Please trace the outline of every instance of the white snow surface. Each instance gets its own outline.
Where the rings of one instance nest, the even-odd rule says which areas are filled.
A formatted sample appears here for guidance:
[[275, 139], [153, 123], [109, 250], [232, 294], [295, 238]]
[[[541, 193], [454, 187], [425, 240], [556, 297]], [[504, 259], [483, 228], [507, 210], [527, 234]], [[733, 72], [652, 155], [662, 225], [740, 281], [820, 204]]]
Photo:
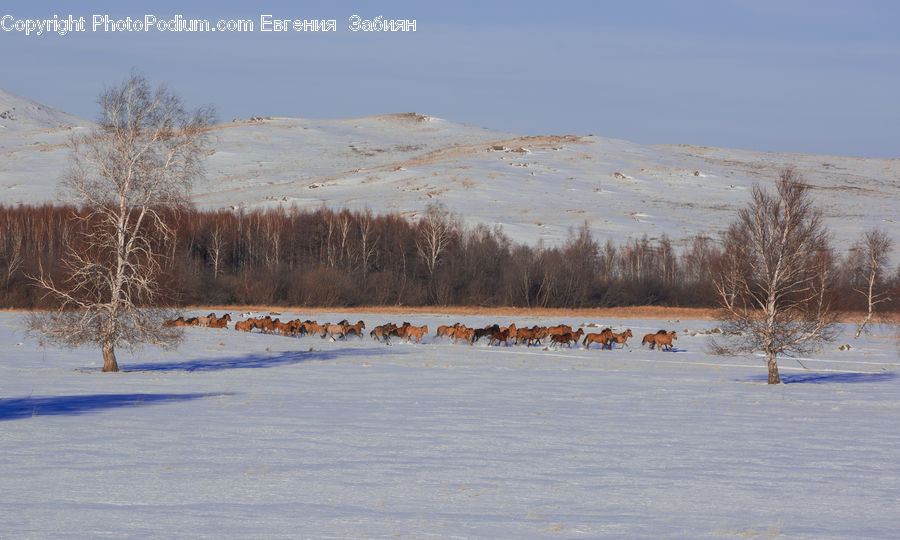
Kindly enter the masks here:
[[[781, 360], [784, 385], [767, 386], [762, 358], [722, 358], [706, 354], [707, 335], [714, 321], [545, 319], [462, 316], [282, 312], [281, 319], [364, 320], [368, 328], [387, 321], [428, 324], [431, 335], [421, 344], [379, 344], [368, 338], [335, 342], [189, 327], [183, 346], [171, 353], [152, 347], [118, 357], [123, 374], [102, 374], [99, 350], [59, 350], [23, 337], [20, 313], [0, 313], [0, 538], [817, 538], [894, 538], [900, 526], [900, 402], [896, 342], [887, 327], [875, 327], [873, 334], [854, 341], [850, 325], [823, 353], [802, 361]], [[492, 322], [592, 324], [634, 330], [631, 348], [606, 350], [452, 344], [433, 337], [436, 326], [460, 320], [473, 327]], [[641, 349], [640, 337], [661, 328], [679, 331], [674, 353]]]
[[[586, 223], [601, 242], [667, 235], [678, 245], [696, 234], [713, 236], [733, 220], [736, 209], [746, 204], [754, 181], [770, 187], [782, 168], [792, 164], [813, 187], [816, 201], [823, 209], [839, 249], [849, 248], [867, 228], [881, 227], [900, 245], [896, 200], [900, 200], [900, 160], [768, 153], [692, 146], [648, 146], [605, 137], [568, 135], [529, 136], [480, 128], [412, 112], [342, 120], [317, 120], [271, 117], [222, 123], [212, 131], [214, 152], [207, 161], [207, 179], [195, 185], [194, 202], [201, 208], [253, 209], [274, 207], [371, 209], [375, 213], [399, 212], [414, 219], [431, 203], [441, 202], [469, 225], [500, 226], [514, 241], [558, 246], [574, 229]], [[65, 201], [57, 186], [71, 156], [65, 143], [74, 131], [87, 129], [91, 123], [67, 115], [68, 122], [41, 116], [49, 108], [2, 91], [0, 103], [15, 97], [17, 122], [24, 123], [30, 110], [32, 130], [0, 130], [0, 204]]]

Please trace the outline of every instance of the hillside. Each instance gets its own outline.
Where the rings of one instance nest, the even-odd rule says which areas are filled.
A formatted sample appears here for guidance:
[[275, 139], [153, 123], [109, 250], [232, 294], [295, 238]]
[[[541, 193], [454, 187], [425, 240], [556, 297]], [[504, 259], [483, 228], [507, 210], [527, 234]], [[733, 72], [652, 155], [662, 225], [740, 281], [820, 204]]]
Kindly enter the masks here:
[[[753, 182], [770, 182], [786, 165], [794, 165], [815, 190], [839, 245], [846, 248], [867, 228], [880, 225], [900, 243], [895, 201], [900, 199], [900, 160], [767, 153], [691, 146], [648, 146], [610, 138], [572, 135], [532, 136], [495, 131], [413, 113], [338, 120], [275, 118], [236, 120], [213, 129], [215, 153], [207, 161], [207, 179], [195, 187], [194, 200], [200, 208], [319, 207], [369, 209], [377, 213], [398, 212], [413, 217], [431, 203], [439, 201], [469, 224], [499, 225], [514, 241], [555, 244], [566, 238], [569, 230], [586, 222], [599, 240], [668, 235], [675, 241], [697, 234], [714, 234], [732, 219], [734, 210], [746, 202]], [[11, 204], [60, 200], [56, 185], [69, 157], [65, 144], [73, 130], [85, 129], [91, 123], [0, 90], [0, 105], [14, 97], [14, 121], [5, 120], [0, 135], [0, 202]]]
[[76, 126], [85, 127], [91, 126], [91, 122], [85, 120], [4, 89], [0, 87], [0, 134], [11, 132], [51, 130]]

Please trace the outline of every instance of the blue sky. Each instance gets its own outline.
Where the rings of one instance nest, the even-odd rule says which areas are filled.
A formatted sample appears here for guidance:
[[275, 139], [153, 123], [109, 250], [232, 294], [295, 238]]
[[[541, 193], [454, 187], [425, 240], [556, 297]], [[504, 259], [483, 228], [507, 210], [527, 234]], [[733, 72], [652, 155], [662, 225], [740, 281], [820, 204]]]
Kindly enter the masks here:
[[[521, 0], [514, 2], [192, 2], [67, 2], [47, 3], [3, 2], [0, 13], [19, 19], [95, 15], [171, 18], [175, 14], [211, 20], [260, 17], [337, 19], [338, 32], [321, 34], [222, 33], [206, 34], [88, 32], [65, 35], [24, 36], [21, 32], [0, 32], [0, 86], [88, 119], [97, 116], [96, 96], [103, 85], [119, 82], [134, 68], [156, 83], [165, 82], [192, 104], [213, 104], [222, 120], [271, 115], [316, 118], [338, 118], [413, 111], [480, 126], [526, 134], [593, 134], [649, 144], [693, 144], [770, 151], [900, 158], [900, 3], [805, 1], [614, 2], [538, 1]], [[352, 33], [346, 28], [351, 15], [416, 20], [416, 33]]]

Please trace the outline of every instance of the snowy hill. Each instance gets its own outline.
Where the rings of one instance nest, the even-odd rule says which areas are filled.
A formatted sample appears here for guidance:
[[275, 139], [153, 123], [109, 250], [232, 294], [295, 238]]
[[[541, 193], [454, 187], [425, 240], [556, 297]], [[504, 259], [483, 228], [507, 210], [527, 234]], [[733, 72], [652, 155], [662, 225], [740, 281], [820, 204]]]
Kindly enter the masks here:
[[0, 133], [11, 131], [23, 131], [50, 130], [59, 128], [84, 127], [88, 126], [92, 123], [85, 120], [19, 95], [0, 87]]
[[[869, 159], [755, 152], [690, 146], [653, 147], [609, 138], [570, 135], [528, 136], [485, 129], [413, 113], [338, 120], [279, 118], [236, 120], [213, 129], [215, 153], [207, 160], [207, 180], [195, 186], [194, 200], [200, 208], [318, 207], [369, 209], [377, 213], [398, 212], [414, 217], [431, 203], [439, 201], [469, 224], [499, 225], [515, 241], [556, 245], [567, 237], [569, 230], [586, 222], [600, 241], [667, 235], [677, 242], [698, 233], [713, 235], [733, 218], [734, 210], [747, 202], [753, 182], [771, 183], [783, 167], [793, 164], [814, 188], [841, 249], [849, 246], [867, 228], [880, 225], [900, 243], [895, 201], [900, 199], [900, 160]], [[8, 204], [57, 200], [56, 184], [70, 156], [64, 145], [70, 130], [0, 132], [0, 202]], [[49, 107], [27, 108], [31, 124], [48, 123], [42, 115]], [[75, 119], [69, 123], [79, 130], [90, 123]]]
[[677, 240], [699, 233], [713, 234], [732, 218], [734, 210], [746, 202], [753, 182], [771, 182], [783, 167], [793, 164], [816, 189], [816, 198], [824, 208], [840, 242], [850, 244], [864, 228], [878, 225], [891, 230], [896, 212], [890, 201], [900, 196], [900, 161], [765, 153], [683, 146], [651, 147], [620, 140], [590, 136], [527, 136], [486, 130], [429, 117], [406, 114], [337, 121], [321, 121], [275, 118], [253, 123], [234, 123], [219, 130], [216, 154], [209, 160], [210, 181], [196, 191], [195, 201], [203, 207], [239, 206], [243, 207], [276, 206], [370, 208], [377, 212], [398, 211], [414, 215], [436, 200], [460, 214], [467, 223], [500, 224], [512, 238], [534, 244], [539, 239], [552, 244], [565, 238], [569, 229], [587, 222], [598, 238], [658, 237], [664, 233]]
[[66, 144], [73, 133], [90, 128], [93, 124], [88, 121], [0, 88], [0, 204], [39, 203], [59, 200], [57, 189], [58, 182], [70, 159], [70, 154]]

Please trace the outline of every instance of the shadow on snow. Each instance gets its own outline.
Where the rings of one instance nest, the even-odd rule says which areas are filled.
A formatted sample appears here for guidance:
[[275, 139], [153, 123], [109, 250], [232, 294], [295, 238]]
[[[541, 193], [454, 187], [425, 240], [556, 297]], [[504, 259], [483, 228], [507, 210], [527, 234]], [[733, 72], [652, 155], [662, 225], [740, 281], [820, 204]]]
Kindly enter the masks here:
[[127, 364], [119, 369], [124, 372], [139, 372], [178, 371], [197, 372], [225, 370], [229, 369], [270, 368], [312, 361], [325, 361], [348, 357], [360, 356], [364, 357], [384, 354], [389, 352], [397, 354], [384, 348], [348, 348], [341, 349], [318, 351], [287, 351], [279, 353], [265, 354], [255, 354], [237, 357], [217, 358], [219, 357], [195, 359], [179, 362], [154, 362], [138, 364]]
[[132, 394], [108, 394], [31, 397], [7, 399], [0, 399], [0, 421], [15, 420], [34, 416], [57, 415], [77, 415], [120, 407], [141, 406], [172, 402], [187, 401], [207, 397], [226, 395], [232, 395], [227, 393], [149, 394], [130, 393]]
[[[897, 374], [893, 372], [882, 372], [878, 373], [812, 373], [790, 374], [781, 374], [780, 377], [783, 384], [815, 384], [838, 383], [866, 383], [883, 382], [897, 378]], [[767, 374], [756, 376], [747, 379], [751, 382], [767, 382]]]

